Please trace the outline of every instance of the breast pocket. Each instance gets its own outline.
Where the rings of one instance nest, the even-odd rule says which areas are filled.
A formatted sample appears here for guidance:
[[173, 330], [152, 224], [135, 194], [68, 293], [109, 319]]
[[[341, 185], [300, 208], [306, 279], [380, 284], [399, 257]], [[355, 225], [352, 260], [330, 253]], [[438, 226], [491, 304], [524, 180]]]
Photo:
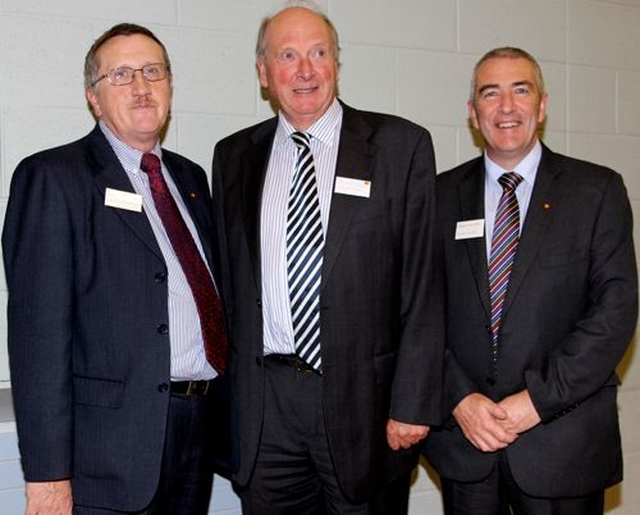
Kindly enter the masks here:
[[542, 268], [551, 268], [572, 265], [588, 259], [588, 251], [585, 249], [575, 249], [565, 252], [561, 252], [548, 254], [542, 257], [540, 264]]

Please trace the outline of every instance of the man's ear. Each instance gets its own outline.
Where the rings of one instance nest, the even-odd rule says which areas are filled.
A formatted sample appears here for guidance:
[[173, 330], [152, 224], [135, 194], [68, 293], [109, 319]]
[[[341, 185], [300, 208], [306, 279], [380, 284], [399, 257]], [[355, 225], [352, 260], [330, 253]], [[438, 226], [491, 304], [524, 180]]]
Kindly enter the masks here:
[[266, 67], [263, 59], [259, 59], [256, 61], [256, 65], [258, 72], [258, 76], [261, 87], [268, 90], [268, 80], [267, 76]]
[[101, 117], [101, 110], [99, 102], [95, 93], [92, 87], [88, 87], [85, 92], [87, 100], [91, 107], [94, 115], [97, 119]]
[[476, 130], [479, 130], [479, 126], [476, 111], [472, 101], [468, 100], [470, 101], [467, 101], [467, 105], [469, 117], [473, 126]]

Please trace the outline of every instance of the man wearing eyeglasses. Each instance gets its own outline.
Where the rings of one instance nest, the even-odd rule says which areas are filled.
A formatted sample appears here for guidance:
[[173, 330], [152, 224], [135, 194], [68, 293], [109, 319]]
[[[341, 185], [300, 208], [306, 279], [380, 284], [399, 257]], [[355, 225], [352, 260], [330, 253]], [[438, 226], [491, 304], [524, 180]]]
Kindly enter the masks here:
[[4, 257], [9, 293], [8, 319], [10, 364], [17, 426], [26, 485], [27, 515], [86, 515], [128, 514], [205, 515], [208, 509], [213, 473], [213, 459], [228, 451], [223, 421], [226, 343], [225, 326], [214, 276], [218, 269], [212, 237], [211, 205], [205, 172], [193, 162], [160, 147], [159, 138], [167, 123], [172, 93], [171, 67], [165, 47], [150, 31], [137, 25], [118, 24], [100, 36], [89, 50], [85, 64], [86, 96], [98, 122], [90, 134], [76, 142], [23, 159], [13, 177], [3, 236]]

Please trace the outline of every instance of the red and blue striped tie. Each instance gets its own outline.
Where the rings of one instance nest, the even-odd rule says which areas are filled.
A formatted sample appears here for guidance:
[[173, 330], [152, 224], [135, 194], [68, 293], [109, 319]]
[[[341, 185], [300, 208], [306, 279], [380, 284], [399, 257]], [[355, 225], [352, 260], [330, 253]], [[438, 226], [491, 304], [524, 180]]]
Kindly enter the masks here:
[[518, 185], [524, 178], [515, 172], [509, 172], [504, 174], [497, 180], [504, 189], [497, 208], [491, 246], [489, 265], [489, 282], [491, 305], [491, 329], [494, 345], [497, 345], [500, 327], [502, 320], [502, 312], [511, 271], [519, 241], [520, 218], [518, 202], [515, 191]]

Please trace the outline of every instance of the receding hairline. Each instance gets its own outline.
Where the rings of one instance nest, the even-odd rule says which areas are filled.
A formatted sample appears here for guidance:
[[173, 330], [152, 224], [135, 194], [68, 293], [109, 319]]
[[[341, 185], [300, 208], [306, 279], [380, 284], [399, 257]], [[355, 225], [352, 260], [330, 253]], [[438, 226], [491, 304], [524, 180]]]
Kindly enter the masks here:
[[336, 29], [329, 17], [313, 3], [301, 1], [288, 2], [286, 6], [270, 16], [263, 18], [259, 28], [255, 51], [256, 60], [264, 60], [266, 53], [266, 35], [268, 28], [272, 21], [286, 11], [297, 9], [303, 9], [317, 16], [325, 23], [332, 41], [332, 49], [337, 62], [340, 50], [338, 33]]

